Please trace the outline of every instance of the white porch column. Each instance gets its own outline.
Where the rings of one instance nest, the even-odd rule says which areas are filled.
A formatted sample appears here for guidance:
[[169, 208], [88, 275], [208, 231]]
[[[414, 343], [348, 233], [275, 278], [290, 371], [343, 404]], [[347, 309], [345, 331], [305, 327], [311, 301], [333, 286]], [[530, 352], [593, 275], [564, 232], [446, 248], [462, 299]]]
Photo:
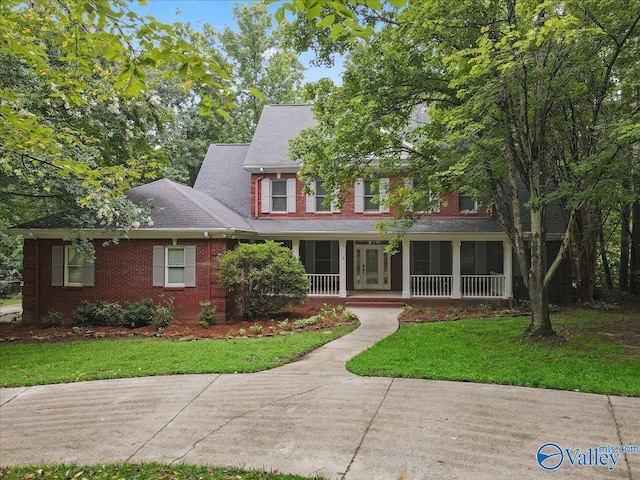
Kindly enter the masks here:
[[293, 239], [292, 242], [292, 251], [295, 258], [299, 260], [300, 258], [300, 239]]
[[453, 277], [452, 294], [452, 298], [457, 299], [462, 298], [461, 271], [461, 257], [460, 253], [461, 247], [461, 240], [452, 240], [452, 271]]
[[347, 247], [347, 239], [340, 239], [339, 242], [339, 297], [343, 298], [347, 297]]
[[512, 298], [513, 294], [513, 287], [512, 254], [512, 246], [510, 240], [504, 240], [503, 243], [503, 271], [505, 278], [505, 287], [504, 291], [503, 298], [508, 299]]
[[402, 243], [402, 298], [411, 298], [411, 283], [410, 276], [411, 264], [410, 251], [411, 253], [410, 244], [410, 240], [403, 238]]

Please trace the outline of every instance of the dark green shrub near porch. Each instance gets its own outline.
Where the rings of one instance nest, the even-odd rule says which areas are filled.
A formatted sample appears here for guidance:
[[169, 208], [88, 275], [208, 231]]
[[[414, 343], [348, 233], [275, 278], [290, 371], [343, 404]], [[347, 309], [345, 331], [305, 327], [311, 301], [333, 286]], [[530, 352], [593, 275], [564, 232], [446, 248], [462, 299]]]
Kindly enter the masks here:
[[237, 304], [239, 316], [246, 319], [254, 318], [268, 312], [277, 311], [303, 301], [308, 292], [309, 285], [305, 270], [301, 262], [293, 256], [291, 250], [272, 241], [259, 244], [239, 244], [235, 250], [227, 252], [219, 257], [219, 280], [230, 292]]
[[84, 301], [72, 312], [72, 316], [78, 326], [84, 327], [87, 326], [106, 326], [111, 327], [118, 326], [122, 326], [124, 322], [124, 312], [120, 304], [114, 302], [100, 301], [92, 302]]
[[124, 313], [124, 318], [127, 326], [133, 328], [146, 326], [150, 324], [154, 316], [155, 310], [153, 300], [147, 297], [128, 304], [128, 308]]

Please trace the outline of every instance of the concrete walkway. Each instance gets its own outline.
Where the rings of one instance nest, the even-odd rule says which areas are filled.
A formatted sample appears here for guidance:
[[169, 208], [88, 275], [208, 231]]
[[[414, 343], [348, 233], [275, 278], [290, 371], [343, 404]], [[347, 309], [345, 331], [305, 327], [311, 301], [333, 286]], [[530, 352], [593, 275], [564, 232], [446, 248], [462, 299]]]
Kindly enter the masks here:
[[600, 479], [605, 478], [640, 479], [640, 453], [620, 456], [613, 471], [601, 466], [571, 466], [567, 458], [555, 472], [546, 472], [537, 464], [536, 453], [542, 444], [552, 442], [573, 452], [606, 445], [640, 445], [640, 399], [526, 388], [423, 380], [356, 377], [345, 370], [344, 361], [396, 330], [398, 309], [354, 309], [363, 325], [356, 331], [317, 350], [300, 361], [270, 371], [254, 374], [153, 377], [7, 389], [0, 390], [0, 465], [70, 462], [82, 464], [154, 461], [239, 466], [336, 479], [490, 479], [509, 478]]

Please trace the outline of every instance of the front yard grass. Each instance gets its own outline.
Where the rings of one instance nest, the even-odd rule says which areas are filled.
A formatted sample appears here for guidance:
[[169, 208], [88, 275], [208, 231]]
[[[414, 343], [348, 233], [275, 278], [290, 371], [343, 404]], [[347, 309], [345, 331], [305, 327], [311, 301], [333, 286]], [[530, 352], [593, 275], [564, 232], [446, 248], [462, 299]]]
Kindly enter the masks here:
[[287, 363], [320, 346], [342, 336], [355, 329], [356, 325], [323, 330], [262, 338], [250, 338], [226, 340], [173, 341], [167, 340], [141, 339], [106, 340], [29, 344], [8, 344], [0, 346], [0, 387], [8, 387], [73, 382], [90, 380], [178, 374], [227, 373], [242, 373], [262, 371]]
[[61, 479], [116, 479], [139, 480], [167, 479], [178, 480], [205, 479], [216, 480], [312, 480], [309, 478], [279, 473], [253, 470], [249, 471], [237, 468], [222, 468], [179, 464], [175, 465], [166, 465], [155, 463], [132, 464], [128, 463], [91, 466], [69, 466], [65, 465], [43, 466], [27, 466], [0, 468], [0, 478], [7, 480], [18, 480], [42, 478]]
[[348, 370], [359, 375], [448, 380], [525, 386], [618, 395], [640, 396], [640, 320], [635, 313], [614, 313], [583, 309], [577, 309], [552, 315], [552, 322], [556, 331], [567, 340], [555, 345], [542, 344], [523, 340], [522, 333], [529, 321], [529, 317], [475, 319], [447, 322], [403, 324], [397, 332], [346, 363]]

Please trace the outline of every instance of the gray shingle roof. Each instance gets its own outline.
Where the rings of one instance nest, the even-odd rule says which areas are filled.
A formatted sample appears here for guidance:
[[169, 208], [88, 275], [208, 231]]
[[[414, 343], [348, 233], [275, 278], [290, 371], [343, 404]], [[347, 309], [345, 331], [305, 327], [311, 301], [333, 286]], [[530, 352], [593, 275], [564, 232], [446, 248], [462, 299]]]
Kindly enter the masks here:
[[244, 230], [251, 230], [251, 228], [241, 216], [209, 195], [194, 189], [186, 185], [167, 179], [162, 179], [157, 181], [131, 189], [126, 194], [129, 199], [135, 203], [144, 204], [151, 200], [155, 206], [151, 213], [153, 224], [152, 229], [178, 229], [182, 228]]
[[216, 199], [243, 217], [251, 217], [251, 173], [243, 168], [243, 163], [249, 148], [249, 144], [211, 144], [207, 152], [195, 183], [194, 189], [207, 194]]
[[244, 167], [254, 169], [261, 167], [266, 168], [290, 168], [299, 166], [300, 162], [293, 162], [288, 155], [288, 140], [297, 136], [304, 129], [314, 126], [316, 122], [313, 117], [311, 105], [266, 105], [263, 110], [244, 162]]

